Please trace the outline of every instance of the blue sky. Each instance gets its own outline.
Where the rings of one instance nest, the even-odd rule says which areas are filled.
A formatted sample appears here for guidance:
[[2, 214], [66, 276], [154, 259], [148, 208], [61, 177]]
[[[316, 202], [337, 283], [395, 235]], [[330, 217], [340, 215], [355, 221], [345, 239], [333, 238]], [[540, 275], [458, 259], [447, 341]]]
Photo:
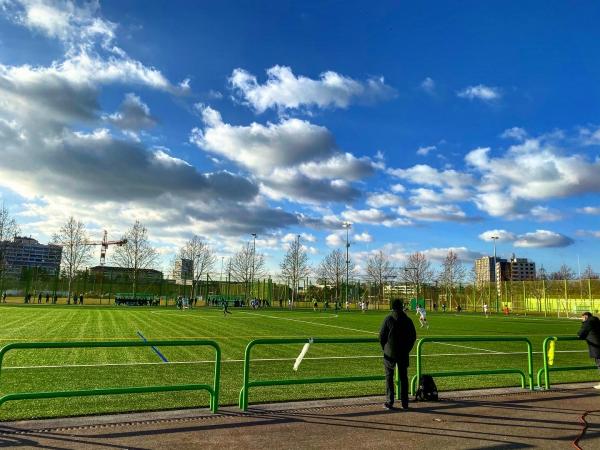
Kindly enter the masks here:
[[257, 245], [274, 273], [288, 240], [300, 232], [315, 264], [331, 250], [343, 246], [342, 220], [353, 222], [352, 251], [360, 267], [372, 252], [382, 249], [400, 265], [410, 252], [421, 251], [438, 263], [451, 248], [466, 262], [491, 251], [490, 235], [499, 235], [498, 250], [500, 256], [525, 256], [554, 271], [563, 263], [600, 270], [600, 154], [598, 18], [600, 7], [596, 2], [510, 2], [383, 2], [376, 5], [360, 2], [144, 2], [93, 2], [0, 0], [0, 140], [0, 195], [26, 233], [46, 240], [71, 215], [82, 219], [94, 236], [107, 228], [111, 237], [121, 235], [136, 218], [145, 223], [165, 262], [194, 233], [205, 237], [220, 255], [229, 256], [255, 232], [260, 236]]

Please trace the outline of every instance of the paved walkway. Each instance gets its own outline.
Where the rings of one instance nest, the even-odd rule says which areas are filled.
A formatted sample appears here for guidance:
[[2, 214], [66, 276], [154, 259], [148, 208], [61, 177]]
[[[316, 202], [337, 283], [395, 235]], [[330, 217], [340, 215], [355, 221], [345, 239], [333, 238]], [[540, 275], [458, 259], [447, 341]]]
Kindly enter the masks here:
[[600, 449], [600, 393], [587, 384], [566, 386], [546, 392], [525, 392], [517, 389], [444, 393], [442, 401], [434, 403], [412, 403], [409, 411], [390, 412], [382, 409], [381, 398], [366, 398], [265, 405], [253, 409], [245, 415], [236, 408], [223, 408], [217, 415], [203, 410], [188, 410], [15, 422], [0, 424], [0, 447], [67, 449], [75, 448], [108, 449], [244, 448], [259, 449], [365, 448], [378, 449], [397, 446], [401, 448], [486, 449], [517, 449], [524, 448], [567, 449], [583, 429], [578, 418], [586, 411], [597, 411], [586, 416], [589, 426], [579, 445], [584, 449]]

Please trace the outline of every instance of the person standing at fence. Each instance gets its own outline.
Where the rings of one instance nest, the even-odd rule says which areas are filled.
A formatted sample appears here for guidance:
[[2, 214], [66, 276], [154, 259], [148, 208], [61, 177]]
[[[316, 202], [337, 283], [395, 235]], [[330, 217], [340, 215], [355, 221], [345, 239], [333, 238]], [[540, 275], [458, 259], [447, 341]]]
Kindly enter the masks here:
[[[590, 358], [594, 359], [597, 366], [600, 371], [600, 318], [593, 316], [591, 312], [584, 312], [581, 317], [582, 325], [578, 333], [578, 337], [586, 341], [588, 345], [589, 353]], [[600, 390], [600, 384], [596, 384], [593, 388]]]
[[398, 373], [400, 384], [400, 396], [403, 409], [408, 409], [408, 380], [409, 354], [413, 347], [416, 340], [416, 332], [415, 327], [412, 321], [403, 311], [403, 303], [401, 299], [394, 299], [392, 303], [392, 311], [385, 319], [381, 327], [379, 334], [379, 339], [384, 355], [384, 364], [386, 383], [386, 401], [383, 406], [390, 411], [394, 409], [395, 390], [394, 387], [394, 375], [395, 367], [398, 366]]

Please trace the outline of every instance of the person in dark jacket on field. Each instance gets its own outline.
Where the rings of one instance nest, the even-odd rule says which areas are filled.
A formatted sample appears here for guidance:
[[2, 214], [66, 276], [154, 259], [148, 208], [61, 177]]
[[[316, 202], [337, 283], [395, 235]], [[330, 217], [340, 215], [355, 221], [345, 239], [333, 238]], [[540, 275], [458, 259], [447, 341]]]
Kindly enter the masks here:
[[412, 321], [403, 311], [403, 303], [401, 299], [394, 299], [392, 302], [392, 311], [385, 319], [380, 329], [379, 338], [384, 355], [384, 363], [386, 382], [386, 401], [384, 404], [385, 409], [394, 410], [394, 405], [395, 392], [394, 385], [394, 372], [397, 364], [400, 383], [400, 396], [403, 409], [408, 409], [408, 377], [407, 372], [409, 365], [409, 354], [413, 347], [416, 340], [416, 332], [415, 327]]
[[[597, 366], [600, 370], [600, 318], [593, 316], [591, 312], [584, 312], [581, 317], [582, 325], [578, 333], [578, 337], [586, 341], [588, 345], [590, 358], [594, 359]], [[593, 388], [600, 390], [600, 383]]]

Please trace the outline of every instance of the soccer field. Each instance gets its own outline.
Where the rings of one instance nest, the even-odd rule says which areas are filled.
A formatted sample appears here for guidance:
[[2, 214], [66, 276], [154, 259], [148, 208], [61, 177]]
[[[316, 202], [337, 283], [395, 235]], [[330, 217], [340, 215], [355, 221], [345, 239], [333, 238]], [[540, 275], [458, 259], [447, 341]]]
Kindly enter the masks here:
[[[280, 337], [376, 337], [385, 312], [322, 312], [269, 309], [234, 309], [226, 318], [219, 309], [208, 308], [180, 311], [169, 308], [127, 308], [80, 306], [41, 306], [0, 306], [0, 343], [55, 341], [140, 340], [139, 332], [148, 339], [213, 339], [219, 343], [223, 352], [220, 405], [236, 404], [241, 386], [245, 344], [254, 338]], [[159, 349], [169, 362], [165, 362], [150, 347], [136, 348], [14, 350], [5, 355], [0, 378], [0, 393], [81, 389], [165, 384], [211, 383], [214, 369], [214, 351], [207, 347], [167, 347]], [[303, 345], [257, 346], [253, 351], [252, 379], [276, 379], [306, 377], [383, 374], [379, 344], [313, 345], [296, 373], [291, 368]], [[201, 391], [104, 396], [7, 402], [0, 407], [0, 420], [142, 410], [208, 406], [208, 393]], [[541, 343], [549, 335], [574, 335], [581, 324], [574, 320], [525, 316], [492, 316], [446, 313], [428, 314], [430, 330], [420, 328], [414, 313], [408, 313], [417, 326], [418, 337], [464, 335], [527, 336], [534, 346], [534, 370], [541, 368]], [[423, 357], [424, 371], [506, 368], [526, 369], [525, 343], [427, 343]], [[383, 381], [251, 388], [250, 404], [261, 402], [384, 394]], [[490, 375], [435, 379], [440, 390], [501, 386], [517, 386], [519, 382], [517, 375]], [[590, 365], [586, 345], [581, 342], [558, 342], [555, 365]], [[598, 375], [593, 371], [552, 373], [552, 382], [596, 380]], [[415, 367], [413, 355], [409, 376], [414, 375]]]

